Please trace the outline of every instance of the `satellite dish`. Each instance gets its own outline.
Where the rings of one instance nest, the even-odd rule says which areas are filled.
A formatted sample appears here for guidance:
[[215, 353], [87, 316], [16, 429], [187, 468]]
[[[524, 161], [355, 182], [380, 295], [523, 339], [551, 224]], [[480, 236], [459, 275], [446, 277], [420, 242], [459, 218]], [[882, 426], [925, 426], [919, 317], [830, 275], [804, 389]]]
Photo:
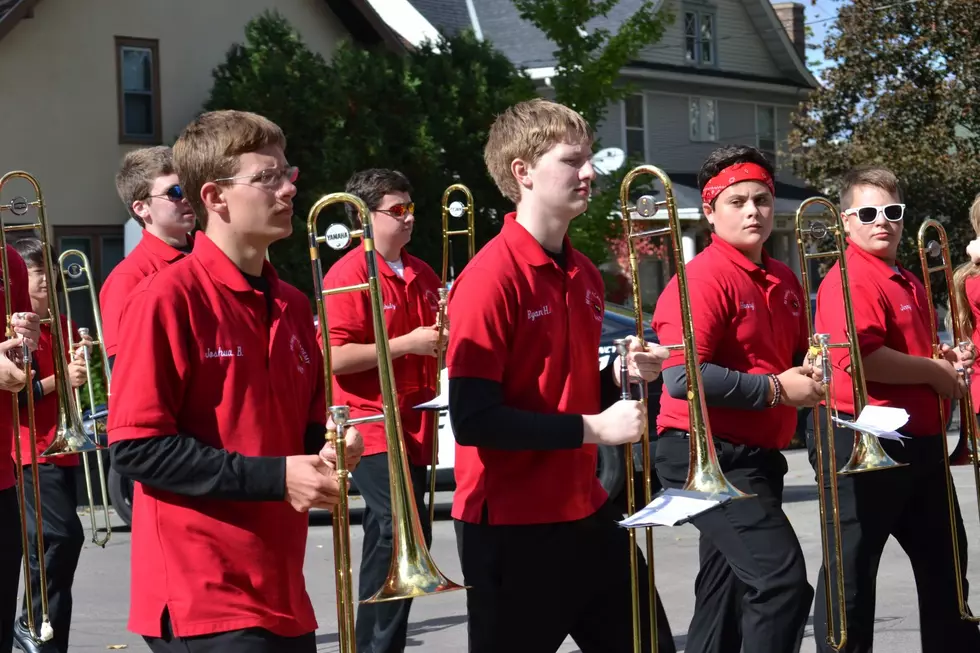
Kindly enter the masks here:
[[609, 174], [619, 169], [624, 164], [626, 159], [625, 152], [619, 148], [605, 148], [596, 153], [592, 159], [592, 164], [598, 174]]

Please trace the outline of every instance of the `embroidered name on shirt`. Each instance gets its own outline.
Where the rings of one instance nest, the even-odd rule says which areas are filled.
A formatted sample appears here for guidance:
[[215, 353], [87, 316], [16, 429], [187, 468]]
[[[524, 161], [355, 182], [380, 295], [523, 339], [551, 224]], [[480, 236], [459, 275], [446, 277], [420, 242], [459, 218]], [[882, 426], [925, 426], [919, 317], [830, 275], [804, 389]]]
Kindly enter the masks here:
[[242, 347], [239, 346], [234, 349], [223, 349], [219, 347], [215, 350], [208, 348], [205, 354], [205, 359], [229, 357], [243, 357]]
[[755, 311], [755, 307], [754, 302], [741, 302], [740, 304], [740, 308], [742, 309], [751, 310]]
[[902, 304], [900, 307], [900, 311], [904, 312], [905, 311], [912, 311], [912, 306], [908, 304]]
[[397, 308], [397, 304], [393, 303], [385, 303], [384, 306], [384, 310], [394, 310]]
[[537, 310], [527, 310], [527, 316], [528, 320], [532, 321], [532, 322], [541, 317], [551, 314], [550, 306], [546, 305], [541, 308]]

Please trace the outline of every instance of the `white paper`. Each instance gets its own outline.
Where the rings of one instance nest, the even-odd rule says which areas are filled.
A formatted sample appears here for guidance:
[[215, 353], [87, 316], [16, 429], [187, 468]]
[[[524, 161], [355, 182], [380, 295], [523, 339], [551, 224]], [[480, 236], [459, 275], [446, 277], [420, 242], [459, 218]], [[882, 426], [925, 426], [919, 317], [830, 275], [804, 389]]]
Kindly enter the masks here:
[[880, 438], [900, 441], [909, 437], [896, 432], [909, 421], [910, 416], [904, 409], [880, 406], [866, 406], [862, 411], [857, 420], [851, 421], [834, 418], [835, 422], [843, 427], [870, 434]]
[[673, 526], [713, 508], [722, 503], [722, 497], [712, 498], [707, 494], [696, 492], [686, 492], [672, 489], [668, 489], [656, 497], [645, 507], [618, 523], [627, 528], [638, 528], [662, 525], [667, 526]]
[[448, 389], [449, 385], [448, 372], [448, 368], [444, 368], [441, 372], [440, 384], [441, 394], [429, 401], [413, 406], [417, 410], [448, 410]]

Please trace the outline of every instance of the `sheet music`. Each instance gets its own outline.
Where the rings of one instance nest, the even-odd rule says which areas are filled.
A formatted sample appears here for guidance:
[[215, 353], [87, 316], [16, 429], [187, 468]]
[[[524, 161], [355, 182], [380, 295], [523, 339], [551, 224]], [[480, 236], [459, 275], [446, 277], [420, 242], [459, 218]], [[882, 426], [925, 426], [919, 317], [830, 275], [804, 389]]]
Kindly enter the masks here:
[[414, 406], [415, 410], [448, 410], [448, 390], [449, 386], [448, 371], [445, 367], [441, 372], [440, 387], [441, 391], [439, 395], [431, 400]]
[[835, 417], [834, 420], [838, 425], [874, 435], [880, 438], [899, 441], [909, 438], [897, 432], [909, 421], [909, 414], [904, 409], [880, 406], [866, 406], [856, 420], [852, 421], [844, 420]]
[[659, 494], [645, 507], [618, 523], [627, 528], [637, 528], [653, 526], [673, 526], [685, 523], [692, 518], [729, 501], [728, 497], [714, 496], [699, 492], [687, 492], [675, 489], [667, 489]]

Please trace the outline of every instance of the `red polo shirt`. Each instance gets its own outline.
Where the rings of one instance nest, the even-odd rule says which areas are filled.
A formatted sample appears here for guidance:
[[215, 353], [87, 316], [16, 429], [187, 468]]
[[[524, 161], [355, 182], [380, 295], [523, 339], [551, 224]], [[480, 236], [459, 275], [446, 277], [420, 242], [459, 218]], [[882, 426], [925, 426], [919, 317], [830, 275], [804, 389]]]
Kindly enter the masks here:
[[[933, 350], [929, 314], [935, 310], [927, 300], [925, 288], [917, 277], [900, 266], [893, 268], [880, 259], [856, 246], [849, 239], [846, 254], [851, 299], [859, 347], [862, 357], [866, 358], [883, 346], [913, 356], [932, 357]], [[936, 435], [945, 431], [945, 425], [941, 423], [938, 396], [929, 384], [901, 385], [867, 381], [868, 405], [889, 406], [905, 409], [911, 417], [901, 433], [912, 436]], [[846, 343], [844, 307], [841, 289], [839, 264], [835, 264], [821, 283], [818, 291], [815, 324], [816, 333], [829, 333], [832, 343]], [[854, 407], [851, 376], [845, 371], [851, 361], [845, 349], [833, 349], [832, 357], [835, 377], [834, 398], [840, 411], [853, 415]], [[949, 416], [950, 402], [945, 401], [945, 415]]]
[[[110, 273], [103, 284], [99, 296], [100, 308], [103, 324], [103, 336], [106, 348], [106, 355], [111, 357], [116, 355], [120, 338], [119, 329], [122, 314], [128, 303], [129, 297], [138, 284], [146, 277], [184, 257], [185, 253], [172, 247], [144, 229], [140, 242]], [[187, 236], [189, 244], [194, 243], [190, 235]]]
[[[792, 367], [794, 355], [806, 350], [807, 335], [802, 287], [792, 269], [763, 252], [762, 267], [752, 262], [736, 248], [715, 236], [710, 245], [690, 261], [686, 267], [698, 360], [749, 374], [779, 374]], [[797, 410], [784, 404], [758, 411], [713, 406], [708, 408], [708, 419], [714, 436], [733, 443], [775, 449], [786, 448], [796, 430]], [[684, 342], [677, 282], [673, 277], [657, 301], [652, 326], [662, 344], [675, 344]], [[663, 392], [657, 430], [675, 429], [690, 430], [688, 403]], [[673, 351], [664, 369], [684, 364], [683, 351]]]
[[[110, 442], [182, 433], [215, 447], [245, 455], [278, 457], [303, 454], [306, 424], [325, 423], [322, 363], [315, 336], [309, 300], [295, 288], [279, 280], [269, 262], [263, 270], [274, 305], [269, 315], [265, 295], [252, 289], [237, 267], [204, 235], [199, 234], [192, 255], [146, 279], [133, 293], [121, 326], [128, 337], [120, 342], [114, 381], [118, 381], [110, 399], [108, 433]], [[309, 515], [295, 511], [286, 501], [242, 502], [181, 496], [136, 483], [133, 514], [130, 629], [140, 635], [160, 637], [160, 614], [168, 607], [175, 635], [183, 637], [257, 627], [285, 636], [298, 636], [315, 630], [317, 625], [302, 575]]]
[[[439, 278], [426, 263], [402, 250], [401, 259], [404, 266], [404, 278], [399, 277], [378, 253], [379, 284], [383, 300], [385, 321], [389, 340], [409, 333], [419, 327], [434, 325], [437, 319]], [[413, 410], [414, 406], [432, 399], [435, 395], [436, 361], [434, 357], [409, 354], [392, 360], [402, 428], [408, 459], [412, 465], [427, 465], [431, 464], [432, 434], [436, 412]], [[337, 347], [348, 343], [371, 344], [376, 343], [369, 293], [364, 291], [328, 295], [325, 306], [330, 333], [330, 346]], [[334, 375], [334, 404], [350, 406], [352, 418], [381, 414], [382, 400], [377, 367], [363, 372]], [[349, 252], [330, 268], [324, 279], [324, 289], [364, 283], [368, 280], [367, 263], [363, 248], [357, 247]], [[364, 456], [387, 452], [387, 445], [383, 421], [358, 425], [365, 445]], [[318, 327], [317, 338], [320, 343], [321, 333]]]
[[[57, 388], [34, 403], [36, 442], [36, 449], [39, 464], [52, 463], [58, 466], [78, 466], [80, 462], [78, 455], [66, 455], [44, 458], [40, 456], [53, 442], [58, 422], [58, 414], [59, 406]], [[42, 380], [55, 374], [53, 354], [53, 337], [49, 323], [40, 326], [40, 335], [38, 347], [34, 354], [38, 369], [36, 379]], [[20, 408], [20, 439], [22, 465], [30, 465], [29, 437], [30, 433], [29, 417], [26, 404]], [[63, 344], [67, 364], [70, 359], [67, 339], [68, 319], [62, 314], [62, 333], [65, 340]], [[75, 342], [80, 340], [76, 333]]]
[[[473, 377], [501, 383], [506, 406], [541, 413], [596, 414], [600, 412], [599, 372], [596, 360], [604, 312], [604, 287], [597, 268], [565, 238], [566, 269], [561, 269], [534, 238], [516, 221], [514, 213], [506, 215], [501, 233], [481, 249], [454, 282], [449, 298], [450, 332], [447, 363], [450, 378]], [[575, 449], [551, 451], [508, 451], [457, 445], [455, 456], [456, 487], [452, 513], [454, 519], [479, 524], [485, 505], [491, 525], [569, 522], [593, 515], [608, 497], [596, 477], [597, 446], [588, 444]]]
[[[965, 288], [967, 300], [967, 306], [958, 306], [959, 310], [971, 312], [974, 326], [973, 332], [969, 334], [961, 334], [961, 337], [970, 339], [979, 350], [980, 348], [980, 276], [975, 275], [968, 277], [965, 281]], [[980, 410], [980, 375], [974, 372], [971, 382], [971, 395], [974, 411]]]
[[[0, 391], [0, 452], [8, 452], [6, 455], [0, 453], [0, 491], [15, 486], [14, 461], [12, 454], [14, 450], [13, 407], [12, 393]], [[12, 292], [11, 307], [13, 312], [32, 312], [32, 306], [29, 294], [27, 267], [22, 258], [13, 247], [7, 245], [8, 264], [10, 268], [10, 284]], [[6, 304], [3, 286], [0, 283], [0, 316], [3, 320], [3, 324], [7, 324]]]

